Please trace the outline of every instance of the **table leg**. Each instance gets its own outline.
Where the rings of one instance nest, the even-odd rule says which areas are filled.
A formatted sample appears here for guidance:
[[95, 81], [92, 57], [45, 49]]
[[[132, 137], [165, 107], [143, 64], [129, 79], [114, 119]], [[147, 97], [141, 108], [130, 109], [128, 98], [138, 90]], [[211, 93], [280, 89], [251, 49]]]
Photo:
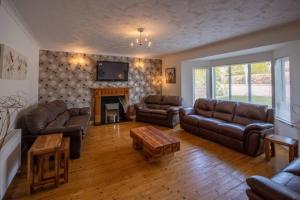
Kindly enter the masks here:
[[294, 157], [298, 157], [298, 144], [296, 144], [295, 147], [295, 152], [293, 153], [295, 153]]
[[275, 144], [273, 143], [270, 144], [271, 150], [271, 157], [275, 157]]
[[294, 160], [295, 152], [295, 146], [289, 146], [289, 162], [292, 162]]
[[55, 169], [55, 187], [58, 187], [59, 183], [60, 173], [59, 175], [60, 163], [60, 150], [56, 150], [55, 155], [55, 164], [54, 169], [55, 167], [54, 171]]
[[29, 150], [28, 154], [27, 169], [27, 177], [28, 187], [28, 191], [29, 195], [32, 194], [33, 190], [34, 177], [33, 176], [33, 156], [31, 152]]
[[270, 142], [266, 139], [264, 142], [265, 156], [265, 160], [268, 161], [270, 160]]

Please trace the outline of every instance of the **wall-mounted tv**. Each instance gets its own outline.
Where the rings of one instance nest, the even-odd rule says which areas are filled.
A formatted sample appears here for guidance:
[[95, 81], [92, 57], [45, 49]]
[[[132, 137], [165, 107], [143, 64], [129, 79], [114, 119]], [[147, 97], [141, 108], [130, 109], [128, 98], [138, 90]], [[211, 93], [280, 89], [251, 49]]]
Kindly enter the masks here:
[[121, 62], [100, 61], [97, 61], [97, 70], [96, 81], [128, 81], [128, 75], [129, 63]]

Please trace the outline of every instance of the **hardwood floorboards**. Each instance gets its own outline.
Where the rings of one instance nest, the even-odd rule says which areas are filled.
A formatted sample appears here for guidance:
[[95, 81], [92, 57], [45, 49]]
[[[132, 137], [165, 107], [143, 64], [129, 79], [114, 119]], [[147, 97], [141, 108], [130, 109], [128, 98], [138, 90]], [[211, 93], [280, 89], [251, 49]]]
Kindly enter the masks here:
[[262, 175], [269, 177], [287, 164], [287, 155], [284, 151], [277, 153], [277, 157], [270, 162], [266, 162], [263, 156], [253, 158], [212, 142], [186, 132], [177, 127], [172, 129], [156, 126], [167, 134], [177, 137], [181, 142], [181, 150], [173, 157], [151, 164], [147, 162], [141, 152], [134, 150], [131, 145], [131, 139], [129, 135], [130, 128], [142, 126], [147, 124], [135, 122], [128, 122], [115, 125], [108, 125], [91, 127], [86, 138], [82, 154], [80, 159], [70, 161], [69, 178], [69, 183], [62, 185], [55, 189], [44, 190], [28, 196], [26, 188], [26, 167], [25, 162], [21, 168], [21, 172], [16, 176], [7, 193], [5, 199], [38, 199], [49, 200], [53, 199], [72, 200], [82, 199], [113, 200], [141, 200], [145, 199], [150, 200], [155, 200], [160, 199], [167, 200], [186, 199], [190, 200], [209, 199], [247, 199], [245, 192], [246, 187], [245, 180], [247, 177], [255, 174]]

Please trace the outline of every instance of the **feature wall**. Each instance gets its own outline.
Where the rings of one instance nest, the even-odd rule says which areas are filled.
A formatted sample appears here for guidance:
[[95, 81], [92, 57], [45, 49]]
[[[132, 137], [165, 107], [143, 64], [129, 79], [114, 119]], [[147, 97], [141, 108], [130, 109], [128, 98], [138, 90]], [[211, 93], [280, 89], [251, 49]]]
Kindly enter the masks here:
[[[59, 99], [63, 100], [67, 103], [68, 107], [81, 107], [93, 105], [92, 98], [92, 88], [123, 87], [129, 87], [129, 98], [130, 104], [138, 103], [142, 97], [152, 94], [161, 94], [161, 77], [162, 71], [161, 60], [157, 59], [142, 59], [126, 57], [88, 54], [40, 50], [39, 77], [39, 103], [45, 103], [54, 100]], [[96, 61], [108, 61], [129, 62], [129, 74], [128, 81], [124, 82], [96, 82]]]

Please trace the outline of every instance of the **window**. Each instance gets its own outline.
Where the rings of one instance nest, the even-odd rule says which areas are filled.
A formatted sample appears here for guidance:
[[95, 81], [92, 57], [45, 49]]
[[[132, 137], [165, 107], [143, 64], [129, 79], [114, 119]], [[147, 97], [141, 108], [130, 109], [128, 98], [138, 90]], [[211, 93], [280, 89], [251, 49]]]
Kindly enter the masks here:
[[230, 67], [228, 66], [216, 66], [218, 67], [214, 67], [212, 71], [213, 75], [213, 90], [214, 98], [217, 99], [224, 100], [228, 100], [230, 99], [229, 82], [229, 76], [230, 72], [229, 71]]
[[275, 88], [276, 94], [275, 99], [276, 113], [276, 117], [282, 120], [290, 123], [291, 122], [291, 118], [290, 91], [290, 70], [289, 57], [284, 57], [286, 58], [282, 58], [276, 59], [275, 64]]
[[209, 85], [208, 87], [209, 79], [209, 69], [207, 68], [194, 68], [193, 73], [193, 100], [195, 100], [199, 98], [206, 98], [210, 95], [208, 95], [208, 91]]
[[271, 62], [267, 61], [267, 62], [250, 63], [240, 64], [221, 66], [217, 66], [212, 68], [212, 83], [213, 93], [212, 97], [216, 99], [225, 100], [229, 100], [242, 102], [246, 102], [265, 105], [272, 106], [272, 83]]
[[251, 70], [251, 101], [249, 102], [256, 104], [260, 104], [272, 106], [272, 77], [271, 66], [271, 62], [260, 62], [258, 63], [253, 63], [252, 62], [250, 72]]
[[238, 65], [232, 65], [231, 68], [231, 100], [235, 101], [244, 102], [249, 102], [249, 91], [248, 87], [249, 83], [248, 76], [248, 64], [242, 64]]

